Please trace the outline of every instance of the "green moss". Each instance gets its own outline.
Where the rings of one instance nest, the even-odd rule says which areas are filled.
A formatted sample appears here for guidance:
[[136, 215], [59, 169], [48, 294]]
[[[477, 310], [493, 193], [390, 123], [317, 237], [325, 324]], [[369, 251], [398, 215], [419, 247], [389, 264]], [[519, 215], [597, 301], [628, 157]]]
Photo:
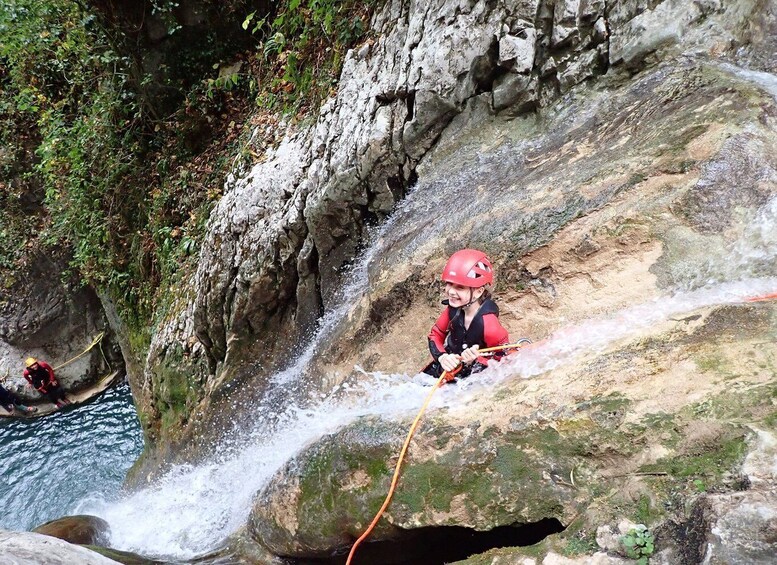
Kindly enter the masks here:
[[556, 457], [549, 454], [546, 447], [560, 443], [555, 439], [551, 443], [537, 438], [558, 438], [558, 433], [550, 428], [527, 434], [513, 434], [489, 440], [488, 457], [483, 458], [481, 453], [476, 461], [471, 458], [476, 449], [464, 443], [446, 453], [443, 459], [411, 464], [403, 471], [401, 488], [395, 496], [395, 503], [404, 505], [411, 514], [433, 511], [449, 513], [454, 498], [465, 494], [464, 503], [474, 515], [486, 513], [495, 524], [517, 521], [534, 521], [545, 517], [561, 515], [562, 509], [548, 482], [542, 477], [542, 469], [554, 464], [544, 461], [555, 461]]
[[364, 469], [370, 479], [374, 481], [391, 473], [393, 474], [393, 469], [389, 469], [386, 461], [377, 459], [372, 459], [366, 462]]
[[524, 451], [515, 446], [509, 445], [504, 445], [499, 448], [496, 457], [490, 466], [493, 471], [502, 476], [518, 482], [534, 480], [538, 480], [540, 476], [536, 466], [535, 458], [530, 456]]
[[599, 548], [595, 538], [595, 534], [591, 533], [583, 537], [573, 536], [566, 540], [566, 545], [563, 547], [562, 552], [565, 556], [573, 557], [583, 555], [589, 555], [595, 553]]
[[662, 446], [672, 449], [676, 448], [683, 438], [679, 430], [679, 426], [676, 415], [659, 412], [645, 415], [640, 423], [632, 426], [631, 428], [635, 434], [642, 436], [656, 438]]
[[720, 443], [709, 448], [701, 454], [689, 455], [677, 454], [660, 460], [653, 464], [643, 466], [639, 471], [646, 472], [665, 472], [676, 478], [719, 478], [725, 473], [733, 468], [742, 461], [747, 451], [747, 446], [744, 432], [740, 431], [733, 437], [722, 439]]
[[[683, 431], [699, 424], [699, 404], [674, 414], [654, 413], [635, 424], [623, 424], [623, 417], [632, 403], [622, 396], [610, 395], [577, 405], [574, 419], [555, 421], [553, 426], [524, 426], [520, 418], [512, 421], [512, 431], [494, 427], [473, 433], [448, 426], [442, 419], [428, 422], [423, 438], [430, 460], [418, 460], [418, 452], [407, 460], [389, 512], [395, 520], [437, 524], [447, 513], [468, 514], [483, 528], [555, 516], [564, 522], [564, 514], [576, 500], [591, 509], [598, 525], [627, 516], [638, 523], [658, 524], [683, 497], [693, 497], [706, 490], [728, 488], [728, 472], [740, 464], [746, 452], [746, 427], [712, 422], [703, 441], [689, 443]], [[337, 540], [358, 521], [368, 521], [383, 501], [393, 468], [387, 463], [394, 460], [405, 428], [375, 421], [361, 422], [315, 447], [301, 472], [302, 503], [298, 512], [302, 529]], [[705, 415], [725, 410], [758, 414], [764, 423], [777, 420], [773, 405], [777, 384], [721, 395], [703, 402]], [[545, 555], [549, 548], [569, 556], [590, 554], [597, 549], [588, 512], [559, 535], [534, 547], [483, 555]], [[671, 455], [635, 470], [640, 489], [636, 501], [622, 491], [624, 474], [606, 478], [599, 472], [604, 464], [610, 467], [658, 444], [670, 448]], [[392, 535], [390, 523], [383, 521], [376, 537]], [[367, 475], [363, 485], [345, 487], [344, 482]], [[476, 555], [464, 563], [490, 563]]]
[[731, 378], [736, 376], [731, 370], [727, 363], [726, 358], [722, 355], [714, 353], [709, 354], [695, 359], [696, 365], [701, 372], [706, 373], [712, 373], [727, 378]]
[[177, 345], [172, 349], [168, 351], [163, 363], [156, 367], [152, 374], [153, 405], [159, 415], [160, 431], [163, 436], [174, 437], [188, 421], [189, 415], [194, 404], [199, 401], [202, 393], [201, 383], [195, 379], [196, 368], [190, 364], [183, 354], [181, 347]]
[[717, 420], [747, 423], [760, 421], [773, 412], [773, 404], [772, 399], [777, 398], [777, 383], [769, 383], [759, 386], [755, 386], [744, 391], [728, 391], [693, 405], [687, 411], [697, 417], [701, 416]]
[[658, 509], [653, 508], [650, 498], [645, 495], [641, 495], [635, 505], [635, 509], [632, 517], [634, 522], [648, 525], [653, 523], [663, 516], [663, 512]]
[[[329, 539], [335, 544], [341, 543], [343, 530], [353, 526], [361, 520], [369, 521], [381, 505], [385, 497], [393, 470], [388, 468], [397, 448], [394, 442], [400, 437], [389, 428], [382, 427], [375, 421], [365, 419], [351, 426], [341, 433], [345, 434], [345, 439], [338, 435], [326, 438], [308, 450], [299, 461], [300, 467], [297, 471], [300, 491], [297, 512], [301, 531], [316, 539]], [[375, 535], [380, 535], [381, 529], [391, 527], [382, 521]], [[353, 479], [363, 480], [366, 474], [367, 480], [362, 484], [349, 484]]]
[[777, 429], [777, 411], [775, 411], [763, 418], [762, 423], [768, 428], [773, 429]]

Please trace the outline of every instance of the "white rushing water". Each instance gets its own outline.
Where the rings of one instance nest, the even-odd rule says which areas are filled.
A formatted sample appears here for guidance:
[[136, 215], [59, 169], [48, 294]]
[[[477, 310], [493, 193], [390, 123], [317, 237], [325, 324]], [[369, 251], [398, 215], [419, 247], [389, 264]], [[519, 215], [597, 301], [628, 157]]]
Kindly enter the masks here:
[[[247, 521], [254, 497], [282, 465], [310, 443], [365, 415], [379, 415], [391, 418], [409, 418], [417, 412], [428, 393], [432, 377], [371, 373], [355, 385], [344, 384], [315, 401], [291, 402], [281, 414], [271, 414], [273, 424], [269, 427], [262, 407], [257, 408], [255, 427], [232, 436], [222, 455], [201, 466], [179, 466], [146, 489], [115, 501], [85, 500], [77, 510], [105, 518], [111, 526], [111, 546], [145, 555], [185, 559], [210, 551]], [[564, 328], [532, 347], [473, 378], [442, 389], [434, 398], [429, 410], [464, 403], [514, 379], [536, 377], [574, 359], [584, 352], [604, 350], [611, 344], [678, 315], [711, 305], [741, 303], [752, 297], [777, 292], [774, 260], [777, 255], [777, 199], [771, 200], [730, 247], [725, 271], [717, 271], [719, 276], [689, 283], [685, 290], [619, 311], [609, 316]], [[336, 322], [347, 313], [346, 305], [327, 314], [308, 348], [293, 366], [274, 376], [268, 395], [297, 384], [319, 345]], [[356, 266], [351, 282], [343, 292], [358, 297], [367, 286], [367, 267], [381, 252], [380, 236]]]

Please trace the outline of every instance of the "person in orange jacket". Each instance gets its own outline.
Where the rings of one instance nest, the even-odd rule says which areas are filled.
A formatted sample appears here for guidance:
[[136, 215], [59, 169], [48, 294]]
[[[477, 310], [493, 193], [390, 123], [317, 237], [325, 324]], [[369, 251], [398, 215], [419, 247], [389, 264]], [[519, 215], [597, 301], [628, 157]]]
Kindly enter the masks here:
[[[490, 261], [484, 252], [473, 249], [463, 249], [450, 256], [442, 274], [442, 280], [446, 283], [443, 304], [447, 306], [433, 326], [428, 336], [429, 348], [434, 360], [422, 372], [439, 378], [444, 370], [452, 374], [461, 363], [462, 369], [455, 375], [463, 378], [484, 369], [488, 363], [488, 358], [477, 355], [479, 349], [509, 344], [509, 333], [498, 321], [499, 309], [490, 296], [490, 287], [493, 283], [493, 269]], [[450, 374], [447, 383], [455, 378]], [[501, 358], [501, 352], [494, 357]]]
[[55, 376], [53, 368], [47, 363], [43, 361], [39, 361], [32, 357], [28, 357], [25, 362], [26, 368], [23, 375], [30, 385], [37, 390], [42, 396], [46, 397], [54, 404], [59, 407], [69, 404], [64, 391]]

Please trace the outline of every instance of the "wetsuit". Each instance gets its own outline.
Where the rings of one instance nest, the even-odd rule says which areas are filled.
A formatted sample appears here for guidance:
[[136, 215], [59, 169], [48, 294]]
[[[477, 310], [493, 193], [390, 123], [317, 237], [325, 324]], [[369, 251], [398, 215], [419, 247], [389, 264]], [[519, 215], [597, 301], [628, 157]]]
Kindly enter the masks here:
[[44, 396], [45, 396], [53, 403], [58, 406], [62, 403], [67, 403], [64, 392], [54, 374], [53, 368], [48, 364], [42, 361], [37, 361], [37, 368], [30, 367], [24, 370], [24, 378], [37, 390]]
[[6, 389], [0, 384], [0, 405], [6, 408], [6, 410], [10, 412], [14, 410], [14, 405], [20, 404], [19, 400], [16, 395]]
[[27, 413], [36, 411], [36, 408], [31, 408], [23, 404], [19, 398], [12, 392], [6, 389], [0, 384], [0, 404], [9, 412], [13, 412], [15, 407], [22, 412]]
[[[437, 360], [444, 353], [460, 354], [465, 348], [477, 345], [482, 349], [510, 343], [507, 331], [501, 325], [498, 319], [499, 310], [496, 304], [490, 299], [486, 299], [481, 305], [471, 322], [469, 328], [464, 328], [465, 315], [462, 309], [447, 306], [433, 326], [428, 337], [430, 352], [435, 360], [422, 371], [438, 378], [442, 373], [442, 368]], [[479, 357], [473, 364], [464, 366], [458, 376], [463, 378], [483, 370], [488, 365], [488, 357]], [[501, 351], [495, 358], [501, 358]], [[443, 303], [448, 304], [446, 299]]]

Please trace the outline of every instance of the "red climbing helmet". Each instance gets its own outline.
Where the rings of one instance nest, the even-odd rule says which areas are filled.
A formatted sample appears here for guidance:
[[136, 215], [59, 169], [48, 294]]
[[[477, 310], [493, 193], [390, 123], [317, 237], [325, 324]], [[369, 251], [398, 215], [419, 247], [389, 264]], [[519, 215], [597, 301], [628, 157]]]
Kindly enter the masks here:
[[464, 249], [454, 253], [448, 260], [442, 273], [442, 280], [446, 282], [474, 288], [478, 288], [493, 283], [493, 270], [490, 261], [483, 251], [472, 249]]

